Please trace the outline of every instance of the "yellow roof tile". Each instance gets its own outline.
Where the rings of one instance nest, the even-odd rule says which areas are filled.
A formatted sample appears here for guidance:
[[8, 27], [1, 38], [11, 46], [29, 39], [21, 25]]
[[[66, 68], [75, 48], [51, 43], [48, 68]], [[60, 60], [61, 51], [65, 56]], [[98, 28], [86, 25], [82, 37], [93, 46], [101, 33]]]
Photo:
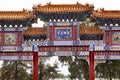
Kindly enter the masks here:
[[53, 4], [49, 3], [45, 5], [41, 5], [41, 4], [38, 5], [33, 7], [33, 10], [37, 12], [46, 13], [61, 13], [74, 12], [82, 12], [89, 11], [93, 10], [94, 6], [92, 5], [88, 5], [90, 4], [83, 5], [77, 2], [77, 4]]
[[26, 29], [23, 35], [28, 36], [37, 36], [46, 35], [46, 28], [44, 27], [37, 27], [31, 28], [33, 27], [28, 27], [27, 30]]
[[120, 10], [107, 10], [102, 9], [98, 10], [94, 12], [93, 12], [92, 16], [97, 18], [108, 19], [120, 19]]
[[102, 34], [103, 36], [103, 31], [97, 26], [91, 26], [85, 27], [87, 26], [81, 26], [80, 29], [80, 35], [85, 34], [94, 35], [98, 34]]
[[33, 13], [30, 11], [25, 10], [21, 11], [0, 11], [0, 20], [24, 20], [29, 19], [34, 17]]

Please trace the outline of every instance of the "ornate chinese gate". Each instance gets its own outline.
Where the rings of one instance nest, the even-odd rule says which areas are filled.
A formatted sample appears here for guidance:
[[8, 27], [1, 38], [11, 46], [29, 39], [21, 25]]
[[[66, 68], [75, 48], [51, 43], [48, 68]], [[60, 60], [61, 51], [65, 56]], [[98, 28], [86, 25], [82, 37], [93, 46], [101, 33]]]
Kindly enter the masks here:
[[[97, 10], [99, 11], [94, 11], [94, 6], [89, 4], [83, 5], [82, 4], [77, 2], [76, 4], [59, 4], [55, 5], [50, 3], [43, 5], [39, 4], [39, 5], [33, 7], [33, 11], [29, 11], [25, 10], [21, 11], [0, 11], [0, 60], [33, 60], [34, 64], [34, 75], [33, 80], [38, 80], [38, 57], [41, 56], [76, 56], [81, 57], [84, 59], [85, 56], [89, 57], [89, 71], [90, 77], [89, 75], [90, 80], [94, 80], [94, 69], [95, 65], [94, 61], [105, 60], [119, 60], [120, 58], [120, 51], [119, 53], [120, 47], [120, 16], [118, 15], [119, 11], [106, 11], [103, 9]], [[42, 28], [32, 28], [31, 25], [33, 21], [34, 23], [36, 18], [40, 18], [41, 20], [45, 22], [45, 26]], [[119, 51], [114, 51], [114, 50], [118, 50]], [[92, 22], [92, 20], [94, 21], [96, 22]], [[27, 29], [24, 27], [28, 27]], [[90, 17], [89, 19], [87, 18]]]

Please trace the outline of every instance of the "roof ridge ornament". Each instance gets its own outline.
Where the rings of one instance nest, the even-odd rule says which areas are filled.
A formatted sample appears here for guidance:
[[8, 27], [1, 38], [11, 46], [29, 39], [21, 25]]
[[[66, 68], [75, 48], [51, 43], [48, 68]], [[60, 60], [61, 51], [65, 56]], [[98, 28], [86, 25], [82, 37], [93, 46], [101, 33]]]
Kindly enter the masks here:
[[27, 13], [29, 11], [23, 8], [23, 12]]
[[51, 4], [51, 2], [47, 3], [48, 6], [52, 5]]
[[81, 5], [81, 3], [77, 2], [76, 3], [77, 5]]
[[98, 12], [104, 12], [104, 8], [99, 8], [101, 9], [97, 9]]
[[89, 6], [91, 5], [87, 3], [84, 5]]
[[[41, 4], [36, 5], [39, 7], [41, 7]], [[34, 7], [35, 7], [35, 6], [34, 5]]]

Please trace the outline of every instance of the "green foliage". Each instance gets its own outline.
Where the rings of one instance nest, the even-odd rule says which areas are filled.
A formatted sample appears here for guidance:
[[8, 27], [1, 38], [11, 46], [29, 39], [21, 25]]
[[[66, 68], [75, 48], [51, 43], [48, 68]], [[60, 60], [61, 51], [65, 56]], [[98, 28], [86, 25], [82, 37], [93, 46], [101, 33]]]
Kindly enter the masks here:
[[64, 78], [65, 77], [64, 74], [59, 73], [55, 75], [57, 79], [58, 78]]
[[27, 72], [28, 67], [27, 64], [26, 64], [21, 61], [4, 61], [4, 62], [1, 69], [0, 68], [1, 74], [1, 80], [29, 80], [29, 74]]
[[70, 56], [59, 56], [59, 61], [63, 63], [64, 64], [68, 63], [68, 64], [72, 62], [72, 57]]
[[96, 66], [95, 71], [96, 69], [96, 77], [103, 78], [105, 78], [111, 80], [114, 78], [120, 78], [120, 73], [119, 75], [120, 71], [120, 61], [116, 60], [108, 60], [104, 63], [100, 63]]
[[89, 79], [89, 67], [87, 61], [86, 61], [82, 59], [78, 59], [77, 57], [71, 56], [73, 57], [69, 56], [71, 57], [59, 57], [59, 60], [63, 63], [68, 63], [69, 67], [70, 76], [69, 74], [70, 79], [74, 79], [78, 78], [79, 79], [85, 78], [87, 80]]
[[58, 71], [55, 69], [59, 68], [57, 66], [57, 64], [55, 64], [52, 66], [48, 64], [46, 65], [42, 62], [40, 62], [39, 65], [39, 80], [47, 80], [56, 78], [56, 75], [58, 75]]

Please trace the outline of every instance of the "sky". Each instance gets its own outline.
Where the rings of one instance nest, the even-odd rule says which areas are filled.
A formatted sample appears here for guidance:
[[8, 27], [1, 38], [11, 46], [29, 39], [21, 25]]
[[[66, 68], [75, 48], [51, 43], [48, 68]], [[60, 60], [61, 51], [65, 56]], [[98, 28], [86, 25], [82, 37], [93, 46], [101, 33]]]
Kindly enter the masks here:
[[[95, 9], [96, 10], [100, 8], [103, 8], [107, 10], [120, 10], [120, 0], [0, 0], [0, 10], [4, 11], [7, 10], [7, 11], [12, 10], [23, 10], [23, 8], [28, 10], [32, 10], [32, 7], [36, 5], [41, 4], [43, 5], [50, 2], [53, 4], [75, 4], [77, 2], [84, 4], [87, 3], [94, 5]], [[62, 65], [59, 65], [61, 71], [62, 71], [63, 74], [67, 74], [69, 73], [66, 66], [63, 67], [65, 68], [61, 68], [60, 66]], [[42, 27], [44, 23], [41, 21], [39, 19], [37, 24], [33, 24], [34, 28], [35, 26], [38, 27]], [[55, 57], [51, 59], [52, 60], [47, 62], [59, 61], [58, 60], [58, 59], [59, 58]]]
[[120, 0], [0, 0], [0, 10], [22, 10], [23, 8], [32, 10], [32, 7], [35, 5], [39, 4], [43, 4], [43, 5], [50, 2], [56, 4], [73, 4], [77, 2], [84, 4], [86, 3], [93, 4], [95, 7], [95, 9], [103, 8], [104, 7], [106, 9], [120, 9], [120, 5], [119, 4]]
[[70, 74], [68, 70], [68, 65], [64, 65], [59, 61], [57, 56], [52, 56], [54, 57], [49, 57], [51, 58], [47, 59], [45, 63], [48, 64], [50, 64], [52, 67], [56, 62], [58, 65], [58, 69], [56, 70], [61, 71], [58, 73], [61, 73], [65, 75], [66, 75]]

